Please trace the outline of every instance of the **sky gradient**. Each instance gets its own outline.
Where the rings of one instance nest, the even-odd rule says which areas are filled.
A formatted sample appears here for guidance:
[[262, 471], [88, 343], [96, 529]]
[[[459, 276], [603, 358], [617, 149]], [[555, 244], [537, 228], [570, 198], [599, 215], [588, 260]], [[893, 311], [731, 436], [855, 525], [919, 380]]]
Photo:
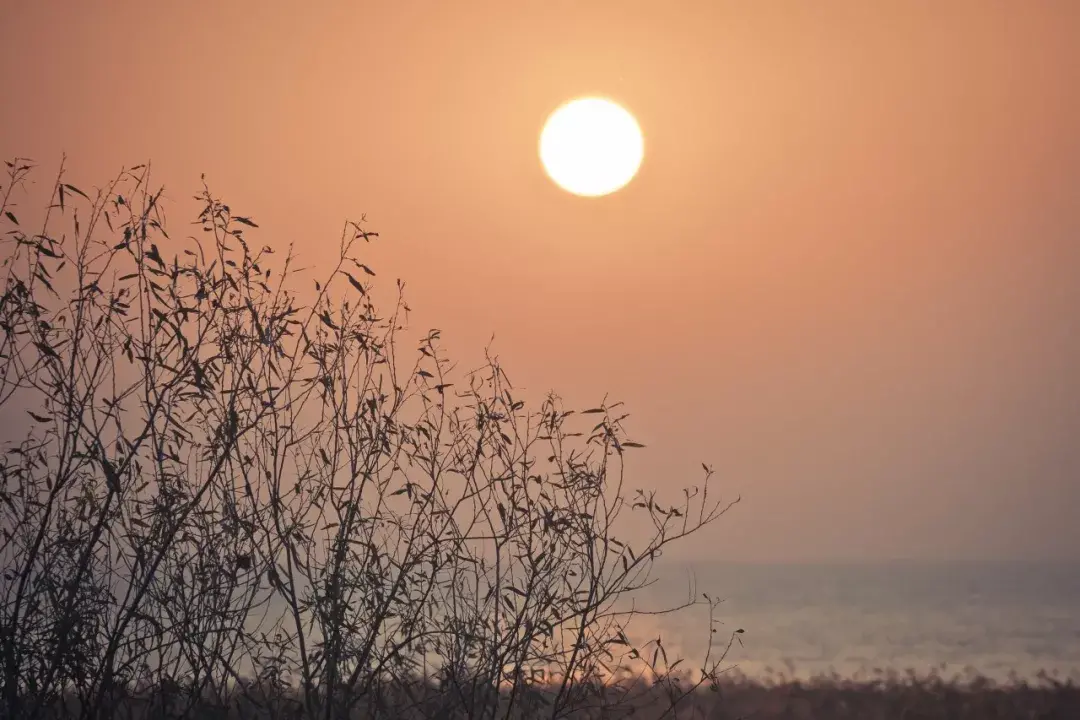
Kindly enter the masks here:
[[[744, 502], [683, 553], [726, 560], [1080, 559], [1080, 43], [1080, 4], [1073, 2], [514, 2], [324, 2], [307, 5], [242, 1], [172, 3], [8, 0], [0, 54], [0, 153], [33, 157], [50, 174], [66, 151], [71, 181], [87, 188], [149, 158], [171, 201], [174, 227], [192, 219], [200, 172], [218, 194], [261, 224], [260, 241], [279, 246], [294, 240], [310, 266], [335, 254], [342, 220], [363, 214], [383, 238], [370, 257], [384, 284], [406, 279], [414, 327], [441, 327], [451, 355], [471, 367], [491, 338], [514, 383], [536, 394], [555, 388], [572, 404], [594, 404], [606, 393], [629, 404], [631, 434], [649, 447], [632, 458], [631, 482], [654, 487], [695, 483], [705, 460]], [[544, 177], [536, 144], [544, 117], [569, 98], [594, 93], [611, 96], [633, 112], [645, 133], [645, 159], [638, 177], [616, 195], [598, 199], [572, 197]]]

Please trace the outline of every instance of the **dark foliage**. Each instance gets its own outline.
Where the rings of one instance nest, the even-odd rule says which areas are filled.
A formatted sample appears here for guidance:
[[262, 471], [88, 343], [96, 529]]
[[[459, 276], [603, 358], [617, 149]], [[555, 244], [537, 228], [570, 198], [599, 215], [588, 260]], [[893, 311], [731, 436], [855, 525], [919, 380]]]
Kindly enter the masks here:
[[[682, 490], [673, 502], [623, 487], [622, 457], [640, 445], [627, 439], [617, 402], [573, 413], [555, 396], [528, 408], [494, 357], [473, 373], [455, 373], [432, 330], [405, 359], [407, 310], [400, 291], [389, 312], [378, 312], [363, 249], [378, 236], [359, 223], [346, 223], [335, 265], [306, 280], [291, 248], [280, 256], [251, 242], [258, 224], [202, 189], [193, 238], [168, 234], [161, 189], [151, 189], [149, 166], [135, 166], [92, 194], [58, 177], [44, 215], [32, 230], [21, 207], [32, 163], [14, 160], [0, 194], [4, 249], [0, 285], [0, 404], [6, 434], [0, 458], [0, 714], [6, 718], [203, 717], [552, 717], [674, 711], [679, 699], [714, 680], [728, 638], [693, 664], [669, 657], [660, 639], [634, 644], [632, 593], [649, 581], [652, 562], [664, 549], [717, 519], [726, 509], [706, 467], [703, 484]], [[702, 604], [712, 638], [714, 601], [696, 593], [681, 607]], [[616, 536], [632, 526], [641, 540], [633, 547]]]

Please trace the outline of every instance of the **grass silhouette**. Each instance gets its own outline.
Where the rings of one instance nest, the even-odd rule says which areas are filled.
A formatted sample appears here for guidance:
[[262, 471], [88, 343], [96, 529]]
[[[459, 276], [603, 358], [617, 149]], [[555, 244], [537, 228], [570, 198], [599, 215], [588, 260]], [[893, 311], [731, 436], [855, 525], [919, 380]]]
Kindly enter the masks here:
[[[701, 688], [680, 697], [673, 706], [664, 687], [643, 683], [630, 691], [635, 700], [616, 709], [599, 701], [585, 702], [565, 714], [569, 717], [631, 717], [645, 719], [666, 717], [721, 720], [752, 718], [763, 720], [911, 720], [981, 720], [1035, 718], [1062, 720], [1080, 717], [1080, 688], [1070, 682], [1058, 682], [1045, 674], [1032, 683], [1017, 681], [1002, 685], [978, 676], [946, 678], [931, 674], [921, 676], [909, 673], [881, 673], [875, 680], [853, 680], [828, 675], [802, 682], [790, 680], [781, 675], [755, 679], [734, 676], [721, 679], [716, 690]], [[295, 689], [268, 688], [252, 680], [242, 689], [221, 697], [193, 698], [179, 687], [147, 688], [126, 692], [111, 706], [114, 717], [136, 720], [153, 717], [179, 717], [224, 719], [292, 717], [304, 714], [305, 702]], [[446, 701], [446, 689], [417, 680], [409, 685], [386, 685], [378, 697], [368, 697], [352, 708], [350, 717], [395, 717], [438, 718], [487, 716], [491, 713], [470, 714]], [[498, 717], [532, 717], [543, 715], [558, 688], [540, 685], [526, 688], [511, 709], [507, 690], [492, 699], [491, 711]], [[77, 700], [68, 697], [66, 707], [52, 709], [45, 717], [77, 717]]]

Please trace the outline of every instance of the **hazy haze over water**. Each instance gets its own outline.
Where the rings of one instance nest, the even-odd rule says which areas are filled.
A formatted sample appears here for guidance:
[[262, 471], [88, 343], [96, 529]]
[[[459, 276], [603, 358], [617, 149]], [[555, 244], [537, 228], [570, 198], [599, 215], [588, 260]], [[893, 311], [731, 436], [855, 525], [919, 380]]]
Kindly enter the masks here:
[[[729, 660], [746, 674], [757, 675], [769, 668], [790, 673], [788, 661], [798, 676], [835, 672], [848, 676], [878, 668], [925, 673], [946, 664], [942, 674], [948, 677], [969, 668], [989, 677], [1005, 681], [1012, 672], [1030, 681], [1041, 670], [1080, 680], [1080, 565], [1063, 563], [898, 563], [874, 564], [698, 564], [693, 567], [699, 589], [726, 599], [720, 608], [721, 625], [715, 637], [725, 640], [732, 629], [742, 627], [744, 647], [734, 646]], [[690, 651], [701, 647], [701, 613], [650, 621], [663, 635], [666, 646]], [[652, 597], [671, 601], [685, 594], [686, 568], [665, 567], [662, 581], [647, 593]]]

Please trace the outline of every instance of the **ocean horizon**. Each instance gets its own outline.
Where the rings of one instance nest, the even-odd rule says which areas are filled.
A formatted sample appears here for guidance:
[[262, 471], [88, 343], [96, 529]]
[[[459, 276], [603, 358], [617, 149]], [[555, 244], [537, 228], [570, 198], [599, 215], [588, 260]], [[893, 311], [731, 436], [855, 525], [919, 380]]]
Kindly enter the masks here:
[[[735, 629], [742, 629], [723, 663], [729, 673], [756, 678], [784, 676], [801, 680], [829, 674], [859, 680], [892, 673], [948, 678], [981, 676], [1000, 682], [1038, 681], [1040, 676], [1080, 682], [1080, 562], [891, 561], [887, 562], [748, 563], [724, 562], [668, 563], [657, 566], [656, 583], [637, 594], [644, 603], [655, 606], [684, 600], [691, 588], [720, 599], [714, 641], [721, 651]], [[706, 646], [707, 618], [702, 607], [679, 614], [636, 619], [634, 637], [662, 636], [670, 654], [673, 647], [695, 664]]]

